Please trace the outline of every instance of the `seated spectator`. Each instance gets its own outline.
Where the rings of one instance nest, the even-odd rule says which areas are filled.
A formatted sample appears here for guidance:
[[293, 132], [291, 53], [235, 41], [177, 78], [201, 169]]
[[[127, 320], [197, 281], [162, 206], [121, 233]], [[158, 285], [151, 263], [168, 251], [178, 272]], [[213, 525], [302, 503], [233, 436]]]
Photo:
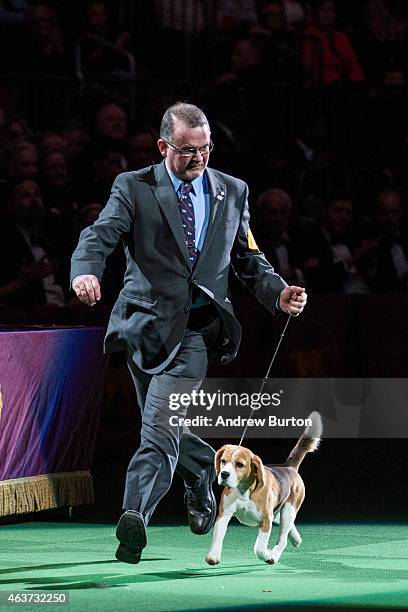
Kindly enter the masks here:
[[[84, 21], [81, 37], [86, 37], [81, 41], [82, 57], [82, 69], [85, 74], [96, 76], [100, 75], [105, 76], [129, 76], [129, 65], [128, 61], [120, 52], [126, 49], [129, 42], [129, 33], [125, 31], [119, 32], [113, 32], [112, 21], [107, 5], [103, 0], [93, 0], [87, 4], [85, 12]], [[105, 46], [102, 41], [112, 44], [112, 48]]]
[[40, 179], [44, 204], [47, 210], [59, 215], [67, 221], [70, 221], [75, 207], [69, 192], [69, 179], [67, 165], [63, 151], [51, 150], [44, 154], [41, 159], [40, 170]]
[[393, 190], [385, 190], [378, 193], [376, 208], [375, 225], [371, 233], [359, 246], [359, 256], [361, 263], [361, 268], [365, 273], [368, 281], [375, 292], [389, 292], [407, 290], [408, 286], [408, 235], [406, 223], [406, 211], [400, 192]]
[[95, 137], [99, 140], [120, 147], [124, 146], [127, 130], [127, 124], [128, 122], [126, 113], [120, 105], [114, 102], [106, 102], [97, 110], [95, 117]]
[[77, 194], [78, 201], [82, 203], [91, 202], [101, 202], [105, 205], [109, 197], [113, 183], [117, 175], [123, 172], [122, 162], [123, 158], [120, 150], [112, 145], [106, 144], [105, 146], [101, 146], [90, 151], [88, 174], [77, 188], [79, 188]]
[[[126, 160], [124, 155], [127, 131], [127, 116], [123, 108], [115, 102], [105, 102], [99, 108], [92, 119], [93, 127], [89, 143], [77, 157], [72, 167], [75, 194], [75, 198], [82, 202], [96, 201], [105, 202], [107, 183], [110, 177], [117, 175], [110, 170], [112, 163], [115, 167], [119, 165], [121, 171], [127, 170]], [[101, 176], [95, 165], [101, 161], [105, 164], [107, 156], [111, 158], [107, 163], [109, 172], [107, 177]], [[94, 190], [94, 182], [102, 185], [101, 189]]]
[[283, 0], [283, 2], [288, 30], [297, 32], [301, 30], [305, 23], [308, 12], [308, 6], [305, 2], [297, 0]]
[[302, 52], [302, 60], [312, 82], [320, 85], [329, 86], [335, 83], [354, 82], [361, 82], [365, 79], [363, 70], [357, 59], [355, 52], [347, 35], [336, 29], [336, 13], [334, 0], [318, 0], [313, 12], [313, 22], [305, 28]]
[[29, 74], [56, 75], [60, 76], [68, 73], [72, 65], [72, 59], [69, 55], [65, 46], [62, 31], [59, 24], [55, 10], [47, 4], [39, 3], [32, 7], [31, 14], [27, 24], [27, 30], [25, 43], [22, 47], [19, 55], [16, 59], [17, 63], [17, 68]]
[[300, 257], [297, 238], [291, 223], [292, 202], [288, 193], [280, 189], [273, 188], [261, 193], [257, 199], [255, 208], [251, 218], [254, 224], [254, 231], [258, 247], [264, 252], [268, 260], [273, 266], [276, 272], [280, 274], [288, 284], [293, 284], [303, 286], [305, 282], [302, 272], [298, 266]]
[[302, 267], [307, 286], [312, 293], [364, 293], [369, 291], [369, 287], [359, 270], [359, 252], [355, 253], [356, 237], [353, 233], [352, 221], [353, 217], [353, 202], [351, 197], [346, 194], [332, 196], [329, 201], [321, 204], [317, 226], [308, 230], [302, 241], [303, 260]]
[[259, 26], [252, 28], [251, 33], [259, 37], [262, 50], [262, 61], [264, 72], [264, 78], [271, 82], [299, 82], [302, 75], [302, 69], [299, 56], [299, 47], [297, 38], [294, 33], [289, 31], [287, 26], [285, 8], [282, 0], [267, 0], [261, 7], [259, 21]]
[[27, 142], [22, 142], [22, 143], [12, 146], [6, 151], [5, 160], [6, 180], [13, 182], [24, 179], [31, 179], [36, 180], [38, 173], [38, 149], [33, 143]]
[[353, 44], [368, 80], [376, 86], [380, 83], [386, 70], [390, 64], [403, 64], [406, 57], [406, 46], [405, 41], [406, 19], [400, 20], [396, 14], [392, 12], [392, 8], [396, 9], [395, 4], [374, 0], [368, 0], [365, 7], [363, 27], [353, 35]]
[[74, 167], [77, 160], [80, 155], [84, 150], [90, 141], [90, 136], [83, 126], [77, 120], [72, 120], [61, 129], [61, 135], [64, 141], [64, 151], [67, 162], [71, 172]]
[[44, 213], [40, 191], [36, 183], [31, 180], [22, 180], [15, 185], [11, 192], [9, 203], [9, 222], [3, 230], [3, 236], [0, 246], [0, 303], [12, 306], [27, 307], [46, 304], [62, 306], [66, 303], [61, 286], [56, 282], [56, 276], [58, 265], [51, 254], [47, 251], [46, 240], [42, 234], [42, 223]]
[[149, 128], [140, 128], [131, 132], [128, 137], [126, 149], [127, 169], [130, 170], [135, 170], [140, 169], [161, 161], [161, 157], [157, 146], [158, 134], [153, 134], [154, 131]]
[[236, 41], [232, 49], [230, 64], [231, 72], [223, 77], [221, 80], [226, 81], [242, 81], [248, 78], [253, 71], [261, 66], [263, 57], [260, 43], [254, 37], [248, 36], [249, 37], [242, 38]]
[[49, 153], [54, 152], [59, 152], [63, 154], [65, 153], [65, 141], [61, 133], [51, 130], [44, 130], [37, 139], [40, 156], [43, 156]]
[[5, 118], [3, 125], [1, 127], [1, 146], [11, 146], [20, 144], [26, 142], [31, 142], [34, 136], [32, 131], [25, 120], [19, 116], [13, 115], [13, 116]]

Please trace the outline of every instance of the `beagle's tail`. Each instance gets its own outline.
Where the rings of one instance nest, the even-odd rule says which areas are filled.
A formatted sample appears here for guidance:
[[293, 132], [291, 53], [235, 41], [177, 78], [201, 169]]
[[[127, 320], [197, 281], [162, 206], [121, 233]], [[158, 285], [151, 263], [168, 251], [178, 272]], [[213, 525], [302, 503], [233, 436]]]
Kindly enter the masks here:
[[311, 421], [311, 425], [307, 425], [304, 432], [293, 449], [283, 465], [287, 466], [291, 466], [298, 470], [301, 463], [307, 453], [313, 452], [318, 449], [323, 429], [322, 420], [321, 416], [317, 411], [313, 411], [307, 418], [307, 420]]

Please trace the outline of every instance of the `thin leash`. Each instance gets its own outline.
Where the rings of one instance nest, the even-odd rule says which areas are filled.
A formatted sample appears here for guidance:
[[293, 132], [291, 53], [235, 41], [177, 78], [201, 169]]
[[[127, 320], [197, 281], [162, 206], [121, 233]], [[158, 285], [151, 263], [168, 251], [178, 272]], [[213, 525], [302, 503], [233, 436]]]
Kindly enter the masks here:
[[[280, 336], [279, 340], [272, 358], [265, 376], [262, 381], [261, 388], [260, 386], [259, 394], [261, 394], [265, 385], [269, 378], [270, 373], [276, 357], [282, 341], [287, 329], [289, 322], [292, 317], [293, 316], [289, 315], [283, 330]], [[253, 408], [248, 419], [240, 440], [238, 446], [241, 446], [247, 431], [249, 419], [251, 419], [255, 409]]]

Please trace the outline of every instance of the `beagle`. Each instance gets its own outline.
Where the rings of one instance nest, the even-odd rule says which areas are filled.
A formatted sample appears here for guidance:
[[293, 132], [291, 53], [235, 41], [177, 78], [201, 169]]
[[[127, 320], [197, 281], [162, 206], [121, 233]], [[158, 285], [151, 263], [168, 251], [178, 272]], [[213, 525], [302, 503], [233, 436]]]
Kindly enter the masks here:
[[[294, 524], [297, 513], [304, 499], [305, 493], [304, 483], [297, 470], [306, 454], [314, 451], [318, 448], [323, 428], [320, 414], [314, 410], [308, 417], [311, 421], [284, 463], [280, 465], [264, 466], [260, 458], [245, 447], [227, 444], [217, 451], [215, 458], [215, 467], [219, 484], [224, 486], [220, 503], [218, 516], [215, 523], [211, 548], [206, 558], [207, 564], [214, 565], [220, 562], [223, 542], [230, 519], [234, 516], [242, 523], [249, 526], [259, 527], [258, 536], [255, 543], [254, 552], [257, 557], [270, 565], [278, 562], [287, 544], [288, 537], [293, 546], [299, 547], [302, 541], [301, 537]], [[273, 522], [280, 525], [278, 543], [271, 549], [267, 548]]]

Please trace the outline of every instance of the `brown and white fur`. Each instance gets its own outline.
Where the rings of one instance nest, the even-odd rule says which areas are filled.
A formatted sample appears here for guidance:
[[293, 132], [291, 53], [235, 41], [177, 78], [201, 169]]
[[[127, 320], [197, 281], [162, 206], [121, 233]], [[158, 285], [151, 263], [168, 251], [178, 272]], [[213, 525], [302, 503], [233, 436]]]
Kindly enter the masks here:
[[[299, 547], [302, 541], [301, 537], [295, 525], [296, 516], [305, 496], [304, 482], [297, 471], [306, 454], [314, 451], [318, 448], [322, 431], [322, 421], [319, 412], [312, 412], [308, 418], [312, 420], [312, 425], [307, 427], [288, 457], [283, 464], [265, 467], [259, 457], [246, 448], [227, 444], [217, 451], [215, 458], [215, 467], [218, 478], [218, 483], [224, 486], [220, 503], [218, 516], [215, 523], [211, 548], [206, 558], [207, 564], [214, 565], [220, 562], [223, 542], [230, 519], [234, 516], [245, 525], [259, 527], [258, 536], [255, 543], [254, 552], [259, 559], [269, 564], [277, 563], [287, 545], [288, 537], [293, 546]], [[279, 524], [280, 528], [278, 542], [272, 549], [268, 548], [273, 522]]]

